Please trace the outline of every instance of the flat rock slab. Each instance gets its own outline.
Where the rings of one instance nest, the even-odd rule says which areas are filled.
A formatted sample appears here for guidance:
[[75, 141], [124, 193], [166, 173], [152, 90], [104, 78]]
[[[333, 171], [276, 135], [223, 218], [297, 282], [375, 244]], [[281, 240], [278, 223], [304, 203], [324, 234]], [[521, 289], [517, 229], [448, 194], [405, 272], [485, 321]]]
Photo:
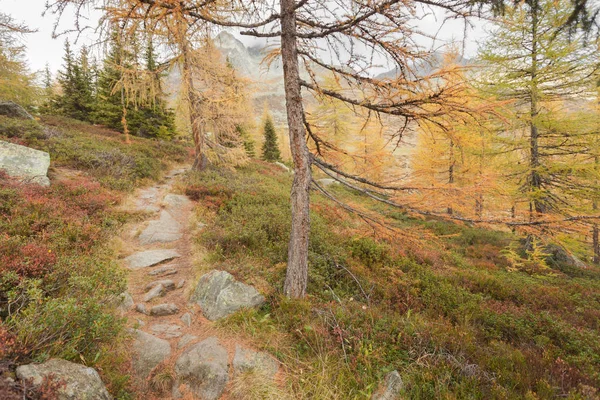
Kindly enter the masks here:
[[136, 374], [141, 380], [145, 380], [154, 368], [168, 358], [171, 354], [171, 347], [168, 341], [164, 340], [145, 332], [138, 330], [134, 330], [134, 337], [133, 350], [134, 354], [133, 361], [133, 367]]
[[185, 347], [190, 343], [193, 341], [198, 339], [198, 336], [187, 334], [185, 334], [179, 341], [177, 345], [177, 348], [180, 349]]
[[259, 306], [264, 303], [265, 299], [251, 286], [242, 283], [238, 281], [228, 272], [214, 270], [201, 277], [199, 282], [189, 301], [199, 304], [205, 317], [214, 321], [232, 314], [242, 308], [254, 307]]
[[175, 288], [175, 284], [173, 280], [169, 280], [165, 279], [166, 280], [162, 280], [154, 281], [146, 285], [145, 290], [150, 290], [156, 286], [158, 285], [162, 285], [164, 289], [168, 291], [176, 289]]
[[186, 391], [190, 391], [194, 395], [203, 400], [216, 400], [220, 398], [228, 381], [228, 354], [224, 347], [221, 346], [216, 337], [210, 337], [184, 351], [182, 355], [178, 358], [175, 365], [176, 381], [174, 388], [173, 397], [177, 398], [181, 397], [180, 387], [183, 386]]
[[175, 268], [171, 267], [161, 267], [153, 271], [148, 272], [148, 275], [155, 276], [166, 276], [175, 274], [178, 272]]
[[371, 398], [371, 400], [394, 400], [398, 399], [401, 392], [403, 388], [403, 382], [401, 377], [398, 371], [394, 370], [386, 375], [383, 384], [381, 384], [378, 390]]
[[249, 371], [258, 371], [271, 378], [278, 372], [279, 364], [276, 360], [266, 353], [253, 351], [248, 349], [243, 348], [239, 345], [236, 345], [235, 353], [233, 361], [234, 374], [243, 373]]
[[17, 378], [23, 381], [29, 381], [28, 385], [32, 385], [38, 387], [43, 384], [45, 378], [50, 378], [56, 382], [63, 382], [64, 384], [58, 391], [54, 398], [58, 400], [108, 400], [112, 399], [96, 370], [85, 366], [60, 359], [51, 359], [41, 364], [32, 364], [19, 366], [16, 370]]
[[183, 215], [185, 209], [191, 207], [192, 202], [186, 196], [182, 195], [171, 194], [167, 194], [163, 199], [163, 203], [168, 211], [176, 218], [181, 219]]
[[164, 337], [168, 339], [171, 338], [176, 338], [182, 336], [181, 330], [181, 326], [173, 324], [155, 324], [150, 327], [150, 329], [153, 333]]
[[177, 251], [173, 250], [164, 250], [149, 250], [136, 253], [126, 258], [125, 261], [128, 268], [133, 269], [137, 269], [149, 267], [159, 264], [163, 262], [168, 261], [181, 256]]
[[145, 245], [155, 243], [168, 243], [176, 241], [183, 237], [182, 228], [181, 224], [174, 219], [168, 211], [161, 211], [159, 220], [151, 221], [145, 230], [140, 234], [139, 238], [140, 244]]
[[3, 141], [0, 141], [0, 170], [5, 170], [8, 175], [22, 180], [27, 183], [33, 183], [45, 186], [49, 186], [50, 182], [47, 176], [48, 167], [50, 166], [50, 155], [46, 152], [41, 151]]

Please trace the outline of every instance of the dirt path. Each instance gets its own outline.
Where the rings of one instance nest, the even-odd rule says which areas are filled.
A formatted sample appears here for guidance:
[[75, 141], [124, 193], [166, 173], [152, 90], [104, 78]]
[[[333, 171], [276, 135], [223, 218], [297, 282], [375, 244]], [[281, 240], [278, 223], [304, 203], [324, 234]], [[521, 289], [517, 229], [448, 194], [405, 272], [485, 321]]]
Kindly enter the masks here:
[[[121, 237], [123, 266], [129, 270], [127, 293], [132, 297], [125, 299], [122, 308], [134, 335], [131, 351], [133, 367], [136, 377], [136, 391], [139, 399], [171, 399], [175, 398], [196, 399], [229, 399], [236, 365], [234, 358], [239, 359], [239, 353], [252, 364], [265, 354], [251, 351], [252, 346], [239, 337], [235, 337], [215, 327], [214, 323], [203, 317], [199, 305], [188, 302], [198, 277], [197, 265], [201, 262], [202, 249], [193, 245], [193, 236], [205, 227], [194, 215], [194, 204], [185, 196], [174, 193], [174, 186], [185, 168], [177, 168], [168, 173], [163, 182], [137, 191], [121, 206], [128, 211], [146, 212], [148, 216], [142, 221], [127, 225]], [[197, 343], [202, 344], [215, 338], [219, 341], [217, 345], [210, 345], [211, 349], [222, 355], [225, 384], [218, 396], [197, 394], [205, 390], [188, 384], [186, 395], [185, 386], [178, 386], [193, 378], [181, 377], [175, 366], [181, 356]], [[276, 380], [281, 382], [281, 374], [277, 374]], [[249, 353], [240, 353], [240, 348]]]

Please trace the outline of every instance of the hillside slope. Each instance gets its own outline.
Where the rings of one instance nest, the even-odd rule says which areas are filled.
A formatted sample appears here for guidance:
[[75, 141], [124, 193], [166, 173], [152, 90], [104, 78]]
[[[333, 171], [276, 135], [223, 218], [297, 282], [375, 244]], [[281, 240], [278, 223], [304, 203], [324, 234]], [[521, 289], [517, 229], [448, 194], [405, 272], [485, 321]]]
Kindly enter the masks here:
[[[20, 364], [56, 357], [83, 363], [99, 369], [112, 394], [120, 398], [127, 398], [129, 380], [122, 342], [124, 322], [114, 309], [115, 298], [125, 289], [126, 276], [117, 262], [116, 250], [112, 244], [113, 237], [125, 223], [140, 216], [122, 211], [115, 207], [128, 192], [141, 185], [160, 179], [170, 164], [186, 160], [189, 152], [185, 145], [135, 138], [130, 145], [124, 144], [122, 134], [68, 119], [49, 117], [40, 122], [0, 118], [0, 139], [48, 151], [53, 159], [49, 173], [52, 184], [47, 188], [23, 184], [0, 173], [0, 375]], [[4, 379], [0, 377], [0, 398], [25, 398], [26, 388], [9, 390]]]
[[442, 221], [416, 219], [370, 202], [340, 187], [331, 187], [338, 197], [357, 208], [376, 210], [394, 230], [375, 224], [371, 226], [316, 193], [313, 197], [309, 282], [309, 297], [304, 301], [289, 301], [282, 296], [289, 229], [289, 191], [292, 178], [275, 166], [258, 161], [235, 172], [212, 171], [188, 177], [186, 194], [198, 200], [198, 213], [209, 225], [197, 239], [210, 253], [197, 268], [203, 272], [213, 268], [227, 270], [243, 281], [252, 284], [268, 295], [268, 304], [261, 309], [244, 311], [219, 323], [225, 331], [233, 331], [277, 357], [285, 366], [293, 399], [367, 399], [387, 372], [397, 369], [405, 382], [404, 399], [504, 399], [597, 398], [600, 385], [600, 276], [599, 268], [578, 269], [549, 259], [550, 271], [530, 274], [512, 270], [503, 251], [518, 238], [510, 234], [454, 224]]

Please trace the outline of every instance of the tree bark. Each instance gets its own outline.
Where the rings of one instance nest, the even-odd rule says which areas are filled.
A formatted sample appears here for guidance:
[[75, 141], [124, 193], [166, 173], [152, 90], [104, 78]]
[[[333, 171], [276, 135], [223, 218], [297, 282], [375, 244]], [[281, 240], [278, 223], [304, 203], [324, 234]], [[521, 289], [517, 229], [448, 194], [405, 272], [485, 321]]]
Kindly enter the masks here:
[[536, 119], [539, 113], [538, 102], [538, 33], [538, 5], [536, 0], [532, 5], [532, 36], [531, 59], [531, 79], [530, 130], [530, 180], [529, 184], [530, 190], [534, 191], [534, 198], [530, 205], [530, 219], [534, 220], [534, 213], [541, 214], [546, 212], [546, 203], [544, 199], [539, 197], [542, 189], [542, 181], [539, 169], [540, 167], [539, 140], [539, 132]]
[[194, 170], [202, 170], [207, 167], [208, 161], [204, 152], [204, 135], [200, 121], [199, 106], [200, 100], [195, 90], [191, 65], [189, 44], [186, 37], [182, 36], [180, 40], [182, 41], [181, 45], [182, 55], [182, 73], [186, 88], [188, 99], [188, 108], [194, 146], [194, 162], [192, 168]]
[[[598, 224], [594, 223], [592, 231], [593, 251], [593, 262], [600, 265], [600, 232]], [[594, 160], [596, 173], [598, 171], [600, 163], [600, 156], [595, 156]], [[592, 205], [593, 210], [596, 211], [598, 210], [598, 203], [597, 199], [594, 199]]]
[[295, 0], [281, 0], [280, 4], [281, 26], [281, 51], [283, 67], [287, 116], [289, 131], [291, 152], [294, 165], [294, 178], [291, 193], [291, 204], [292, 218], [291, 233], [288, 251], [288, 259], [284, 291], [285, 295], [292, 298], [300, 298], [305, 296], [308, 276], [308, 254], [310, 223], [309, 208], [309, 191], [312, 178], [311, 173], [311, 160], [306, 141], [304, 122], [304, 113], [301, 92], [296, 35]]
[[[454, 142], [451, 138], [449, 146], [449, 156], [448, 179], [448, 183], [451, 187], [454, 183], [454, 170], [455, 166], [454, 147]], [[452, 215], [453, 213], [453, 208], [451, 202], [450, 204], [447, 208], [447, 214]]]

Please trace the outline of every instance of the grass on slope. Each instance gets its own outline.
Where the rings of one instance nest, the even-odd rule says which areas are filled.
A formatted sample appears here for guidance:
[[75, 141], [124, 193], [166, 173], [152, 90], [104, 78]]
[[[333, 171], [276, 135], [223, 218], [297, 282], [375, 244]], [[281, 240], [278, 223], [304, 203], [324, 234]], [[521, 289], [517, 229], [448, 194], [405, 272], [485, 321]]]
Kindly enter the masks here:
[[273, 165], [257, 162], [236, 171], [215, 170], [188, 176], [186, 194], [199, 200], [198, 212], [209, 225], [197, 239], [211, 251], [204, 269], [224, 269], [268, 294], [268, 302], [262, 309], [242, 311], [221, 322], [222, 327], [247, 336], [283, 361], [288, 373], [289, 397], [297, 399], [367, 399], [386, 373], [397, 368], [405, 383], [404, 398], [417, 399], [593, 399], [599, 397], [600, 377], [600, 272], [596, 266], [584, 271], [563, 266], [543, 274], [509, 272], [509, 263], [500, 253], [516, 238], [509, 234], [438, 221], [416, 219], [369, 203], [343, 188], [334, 188], [338, 196], [359, 206], [378, 207], [392, 217], [401, 234], [397, 236], [377, 226], [373, 228], [314, 193], [311, 214], [309, 297], [304, 301], [288, 301], [282, 295], [290, 224], [289, 193], [291, 178]]
[[124, 361], [119, 353], [118, 340], [124, 322], [114, 314], [114, 298], [125, 289], [125, 278], [108, 243], [115, 233], [131, 216], [115, 210], [114, 206], [125, 193], [147, 181], [159, 179], [169, 163], [185, 161], [189, 150], [182, 145], [137, 138], [129, 145], [123, 144], [122, 135], [73, 120], [52, 117], [44, 120], [44, 125], [29, 121], [0, 118], [0, 139], [48, 151], [51, 155], [53, 171], [60, 176], [60, 167], [84, 171], [54, 181], [49, 188], [22, 184], [0, 173], [0, 374], [14, 362], [39, 361], [52, 357], [59, 357], [93, 366], [100, 370], [112, 393], [120, 398], [127, 398], [127, 376], [120, 371]]

